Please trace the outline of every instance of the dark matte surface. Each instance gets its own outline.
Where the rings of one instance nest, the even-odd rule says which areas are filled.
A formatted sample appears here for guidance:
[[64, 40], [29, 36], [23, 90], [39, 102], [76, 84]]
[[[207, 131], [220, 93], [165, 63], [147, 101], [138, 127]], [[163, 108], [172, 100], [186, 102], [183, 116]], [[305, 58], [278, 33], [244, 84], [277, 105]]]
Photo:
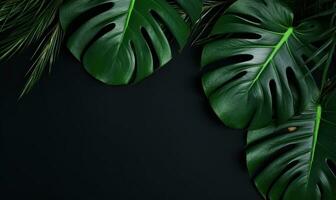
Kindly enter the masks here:
[[0, 75], [0, 142], [0, 199], [5, 200], [19, 199], [68, 200], [122, 200], [126, 199], [167, 200], [261, 200], [249, 179], [245, 165], [244, 156], [245, 137], [243, 132], [229, 129], [223, 126], [209, 108], [199, 83], [199, 54], [186, 50], [163, 69], [140, 84], [126, 88], [109, 87], [99, 83], [88, 75], [81, 66], [65, 49], [50, 75], [45, 77], [33, 91], [18, 103], [17, 97], [24, 82], [23, 77], [29, 62], [29, 57], [24, 55], [19, 56], [7, 63], [1, 64]]

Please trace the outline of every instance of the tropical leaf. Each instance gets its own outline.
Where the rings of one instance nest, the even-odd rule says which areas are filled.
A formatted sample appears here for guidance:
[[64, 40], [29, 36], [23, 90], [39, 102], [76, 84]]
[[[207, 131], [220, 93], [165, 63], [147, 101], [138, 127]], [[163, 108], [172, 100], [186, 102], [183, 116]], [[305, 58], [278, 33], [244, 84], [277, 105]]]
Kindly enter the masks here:
[[[167, 35], [171, 35], [177, 42], [181, 49], [187, 43], [190, 32], [190, 27], [181, 15], [178, 10], [183, 10], [189, 17], [194, 24], [201, 12], [202, 0], [191, 1], [187, 0], [175, 0], [175, 6], [172, 5], [172, 0], [168, 1], [164, 0], [73, 0], [65, 3], [61, 9], [60, 16], [62, 26], [69, 36], [67, 46], [76, 58], [82, 61], [84, 66], [89, 73], [97, 79], [107, 84], [116, 85], [122, 85], [140, 81], [153, 73], [155, 69], [164, 65], [172, 58], [172, 50]], [[176, 6], [180, 7], [177, 11]]]
[[59, 23], [56, 23], [56, 24], [50, 27], [51, 28], [50, 32], [46, 34], [40, 42], [40, 43], [34, 55], [34, 62], [27, 74], [28, 75], [28, 79], [20, 97], [32, 90], [33, 87], [38, 81], [48, 66], [48, 72], [50, 73], [53, 65], [55, 62], [58, 56], [63, 40], [63, 33], [62, 28], [61, 28]]
[[249, 132], [247, 140], [247, 163], [249, 171], [255, 182], [257, 187], [263, 195], [265, 199], [276, 200], [280, 199], [289, 200], [296, 200], [300, 199], [309, 200], [332, 200], [336, 198], [336, 130], [336, 92], [335, 90], [323, 99], [321, 104], [317, 105], [312, 105], [299, 115], [280, 125], [273, 124], [265, 128]]
[[301, 112], [309, 102], [317, 98], [318, 92], [314, 79], [308, 71], [308, 67], [303, 59], [312, 55], [314, 49], [308, 45], [306, 41], [312, 41], [320, 31], [318, 24], [313, 22], [306, 22], [296, 27], [293, 26], [293, 14], [290, 9], [279, 1], [269, 0], [239, 0], [230, 6], [218, 20], [209, 36], [211, 40], [205, 46], [202, 57], [202, 64], [207, 72], [202, 79], [203, 87], [212, 107], [221, 120], [227, 125], [234, 128], [243, 128], [248, 127], [252, 129], [260, 128], [269, 124], [273, 118], [280, 123], [286, 121], [295, 114]]
[[30, 91], [33, 86], [39, 79], [47, 67], [49, 67], [49, 71], [57, 56], [63, 39], [63, 33], [59, 23], [58, 16], [59, 8], [63, 1], [64, 0], [54, 0], [50, 1], [42, 0], [2, 0], [0, 3], [0, 61], [8, 59], [14, 56], [15, 54], [32, 45], [37, 45], [33, 59], [34, 59], [34, 63], [27, 74], [29, 77], [21, 95]]

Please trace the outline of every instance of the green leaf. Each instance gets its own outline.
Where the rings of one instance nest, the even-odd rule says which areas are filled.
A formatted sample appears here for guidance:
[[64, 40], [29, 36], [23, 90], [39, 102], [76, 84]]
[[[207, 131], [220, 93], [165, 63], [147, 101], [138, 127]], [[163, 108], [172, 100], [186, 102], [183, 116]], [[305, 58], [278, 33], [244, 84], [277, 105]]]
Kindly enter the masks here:
[[212, 107], [221, 120], [227, 125], [234, 128], [247, 128], [254, 129], [263, 127], [270, 123], [274, 117], [280, 124], [305, 108], [308, 103], [317, 98], [318, 92], [315, 82], [306, 65], [303, 58], [308, 57], [313, 53], [313, 49], [306, 42], [315, 38], [320, 29], [317, 23], [311, 22], [306, 22], [296, 27], [293, 26], [293, 13], [279, 1], [267, 0], [238, 0], [219, 18], [210, 35], [211, 41], [206, 44], [202, 57], [202, 65], [209, 71], [202, 77], [203, 87]]
[[[180, 0], [175, 0], [173, 6], [171, 1], [161, 0], [74, 0], [72, 1], [67, 1], [61, 9], [60, 15], [61, 23], [69, 36], [67, 46], [76, 58], [82, 61], [85, 68], [95, 78], [107, 84], [116, 85], [122, 85], [140, 81], [153, 73], [155, 69], [164, 65], [172, 58], [172, 50], [167, 35], [170, 33], [182, 49], [187, 42], [190, 34], [190, 27], [178, 11], [181, 9], [188, 14], [192, 22], [195, 22], [200, 14], [202, 2], [201, 0], [192, 1]], [[155, 58], [157, 58], [157, 64], [155, 64]]]
[[265, 198], [273, 200], [283, 199], [286, 200], [296, 200], [300, 199], [309, 200], [335, 199], [336, 195], [336, 114], [336, 91], [334, 91], [324, 99], [320, 105], [313, 105], [301, 114], [280, 125], [274, 124], [262, 129], [249, 132], [247, 140], [247, 163], [249, 171], [255, 182], [257, 187]]

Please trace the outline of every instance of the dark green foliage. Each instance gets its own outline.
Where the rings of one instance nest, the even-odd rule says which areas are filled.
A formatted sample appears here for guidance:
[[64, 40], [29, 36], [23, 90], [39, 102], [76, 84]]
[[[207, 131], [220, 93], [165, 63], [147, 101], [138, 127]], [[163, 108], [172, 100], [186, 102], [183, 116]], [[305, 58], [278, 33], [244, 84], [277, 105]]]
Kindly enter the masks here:
[[[66, 2], [62, 7], [60, 14], [62, 25], [69, 35], [67, 42], [68, 47], [75, 57], [81, 61], [88, 72], [97, 79], [107, 84], [114, 85], [123, 85], [140, 81], [154, 73], [155, 69], [164, 66], [172, 57], [172, 49], [168, 37], [168, 33], [176, 40], [181, 50], [187, 44], [191, 31], [191, 27], [186, 23], [184, 19], [190, 19], [191, 24], [195, 24], [200, 15], [202, 2], [198, 0], [193, 1], [179, 0], [172, 1], [160, 0], [98, 0], [94, 1], [88, 0], [75, 0]], [[75, 30], [71, 30], [73, 24], [84, 15], [95, 9], [98, 12], [79, 23]]]
[[336, 90], [324, 97], [319, 104], [311, 104], [304, 112], [281, 124], [272, 124], [262, 129], [249, 132], [247, 140], [247, 162], [249, 171], [262, 195], [267, 199], [276, 199], [295, 200], [299, 199], [310, 200], [333, 200], [336, 196], [336, 148], [335, 150], [336, 132]]
[[[333, 200], [336, 196], [336, 154], [335, 150], [336, 138], [334, 134], [336, 130], [335, 49], [335, 25], [336, 15], [335, 4], [332, 0], [320, 1], [238, 0], [226, 10], [218, 18], [208, 37], [201, 42], [205, 44], [202, 59], [202, 63], [207, 69], [203, 77], [203, 87], [215, 112], [226, 125], [237, 128], [249, 127], [247, 142], [247, 165], [250, 173], [263, 197], [272, 200], [296, 200], [300, 199], [311, 200]], [[293, 73], [287, 73], [289, 68]]]
[[87, 71], [98, 80], [111, 85], [124, 85], [143, 80], [169, 61], [173, 54], [173, 42], [178, 44], [180, 51], [192, 38], [195, 46], [204, 46], [202, 61], [204, 72], [202, 79], [203, 87], [213, 109], [223, 123], [231, 127], [248, 129], [247, 146], [247, 165], [250, 173], [264, 199], [276, 200], [280, 199], [289, 200], [332, 200], [336, 198], [336, 103], [336, 52], [336, 0], [166, 0], [66, 0], [1, 0], [0, 5], [0, 62], [8, 59], [28, 46], [37, 46], [34, 64], [28, 72], [29, 78], [22, 94], [27, 93], [41, 76], [46, 67], [51, 67], [55, 60], [63, 39], [63, 30], [65, 30], [68, 47], [75, 57], [82, 62]]
[[270, 123], [274, 119], [280, 122], [286, 121], [295, 114], [304, 109], [306, 105], [317, 98], [317, 90], [313, 79], [308, 72], [308, 68], [304, 63], [303, 56], [311, 56], [315, 49], [308, 46], [306, 40], [313, 40], [320, 32], [319, 26], [314, 23], [305, 23], [293, 28], [293, 13], [279, 2], [266, 4], [261, 0], [238, 1], [228, 8], [218, 20], [211, 32], [210, 38], [215, 38], [207, 43], [204, 49], [202, 59], [202, 66], [213, 65], [209, 72], [204, 75], [202, 81], [205, 92], [215, 112], [226, 125], [236, 128], [243, 128], [247, 127], [251, 129], [260, 128]]

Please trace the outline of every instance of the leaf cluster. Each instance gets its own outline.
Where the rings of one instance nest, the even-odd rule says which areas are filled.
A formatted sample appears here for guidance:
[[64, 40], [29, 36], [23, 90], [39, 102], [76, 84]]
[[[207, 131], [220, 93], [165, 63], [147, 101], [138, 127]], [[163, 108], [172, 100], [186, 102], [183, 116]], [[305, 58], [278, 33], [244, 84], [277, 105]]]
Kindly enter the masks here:
[[[334, 199], [336, 195], [336, 153], [334, 149], [336, 125], [336, 67], [335, 37], [336, 27], [336, 2], [332, 0], [237, 0], [229, 7], [224, 9], [215, 17], [210, 20], [204, 20], [201, 26], [206, 27], [207, 32], [206, 36], [201, 36], [198, 44], [204, 45], [202, 64], [207, 70], [203, 77], [203, 87], [213, 109], [223, 123], [230, 127], [237, 128], [244, 128], [248, 130], [246, 151], [247, 165], [249, 172], [264, 199], [283, 199], [288, 200], [305, 199], [309, 200]], [[217, 8], [214, 1], [213, 5], [212, 9]]]
[[0, 5], [0, 61], [8, 59], [28, 46], [36, 46], [33, 65], [28, 71], [29, 78], [22, 94], [28, 93], [47, 68], [52, 66], [55, 61], [65, 34], [67, 46], [75, 57], [80, 60], [87, 71], [98, 80], [108, 85], [125, 85], [143, 80], [171, 60], [173, 53], [172, 42], [176, 42], [181, 49], [192, 39], [193, 45], [203, 47], [202, 64], [204, 71], [202, 78], [203, 88], [214, 111], [226, 126], [248, 130], [247, 145], [247, 163], [249, 171], [257, 187], [265, 199], [307, 200], [334, 199], [336, 195], [336, 151], [334, 150], [336, 126], [336, 2], [332, 0], [203, 0], [115, 0], [48, 0], [1, 0]]

